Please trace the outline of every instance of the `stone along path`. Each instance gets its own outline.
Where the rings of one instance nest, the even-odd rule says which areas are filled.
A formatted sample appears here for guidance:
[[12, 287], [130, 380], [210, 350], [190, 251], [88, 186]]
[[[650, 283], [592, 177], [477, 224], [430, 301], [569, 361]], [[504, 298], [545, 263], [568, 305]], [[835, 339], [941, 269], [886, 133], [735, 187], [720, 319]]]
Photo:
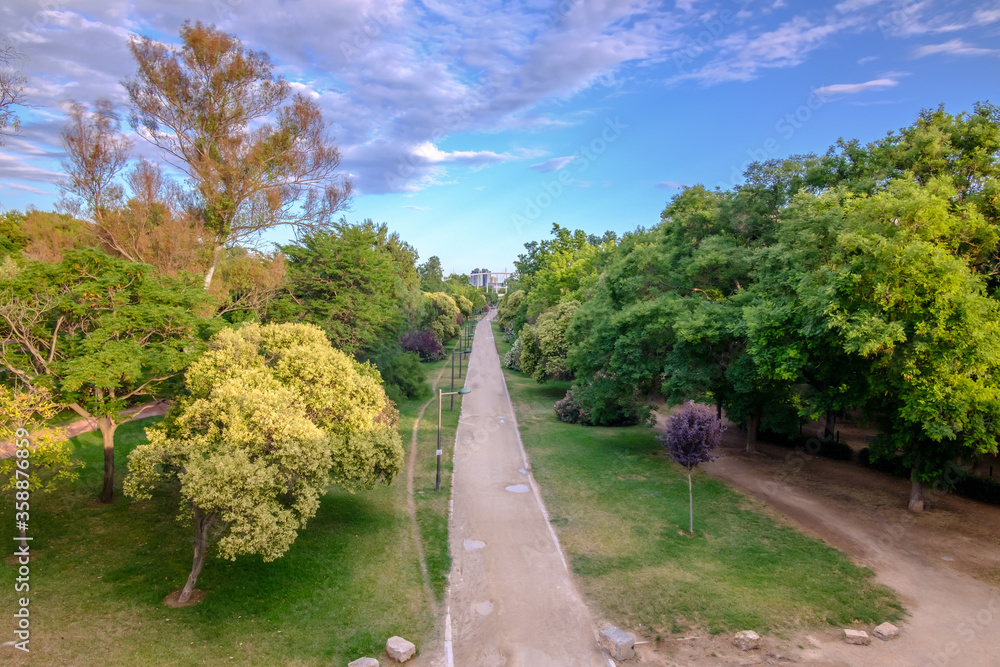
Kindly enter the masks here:
[[593, 621], [573, 583], [526, 460], [492, 336], [489, 320], [482, 320], [477, 327], [466, 385], [473, 391], [464, 397], [455, 450], [450, 544], [453, 561], [450, 579], [445, 636], [446, 662], [463, 667], [607, 667], [607, 662], [597, 647], [597, 636]]

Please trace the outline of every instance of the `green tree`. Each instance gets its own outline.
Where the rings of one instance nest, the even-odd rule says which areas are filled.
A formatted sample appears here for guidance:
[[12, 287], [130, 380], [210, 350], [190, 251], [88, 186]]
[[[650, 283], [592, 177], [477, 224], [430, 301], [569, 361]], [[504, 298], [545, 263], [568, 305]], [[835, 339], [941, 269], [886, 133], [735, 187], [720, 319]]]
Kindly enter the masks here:
[[443, 272], [440, 260], [437, 256], [431, 256], [427, 261], [417, 267], [418, 273], [420, 277], [422, 291], [431, 293], [444, 291], [444, 283]]
[[571, 300], [557, 305], [541, 313], [535, 325], [527, 325], [521, 330], [522, 348], [520, 362], [521, 370], [540, 383], [550, 380], [564, 380], [573, 378], [567, 364], [568, 342], [566, 338], [566, 332], [572, 321], [573, 316], [580, 307], [579, 301]]
[[458, 336], [460, 329], [459, 319], [460, 311], [453, 298], [444, 292], [426, 293], [427, 303], [427, 311], [424, 326], [436, 336], [439, 341], [446, 342]]
[[178, 600], [186, 603], [193, 591], [212, 540], [216, 538], [219, 557], [233, 559], [242, 554], [260, 554], [267, 562], [283, 556], [318, 508], [320, 500], [331, 482], [351, 489], [372, 488], [378, 483], [389, 483], [402, 468], [403, 450], [397, 429], [398, 415], [384, 393], [377, 372], [331, 347], [322, 329], [308, 324], [248, 324], [237, 330], [225, 328], [212, 339], [209, 350], [189, 368], [184, 382], [190, 394], [179, 399], [161, 428], [146, 430], [150, 441], [130, 453], [126, 494], [136, 499], [149, 498], [156, 485], [176, 478], [184, 504], [183, 515], [194, 524], [195, 542], [192, 569]]
[[174, 48], [144, 36], [130, 40], [129, 47], [137, 65], [137, 76], [123, 81], [133, 108], [132, 125], [143, 130], [142, 135], [162, 151], [167, 161], [186, 175], [194, 188], [215, 255], [205, 276], [205, 288], [209, 287], [225, 246], [257, 238], [263, 231], [286, 224], [300, 234], [330, 228], [335, 214], [346, 206], [352, 191], [351, 182], [336, 173], [342, 156], [327, 136], [327, 125], [317, 103], [298, 93], [292, 95], [289, 83], [275, 74], [267, 54], [247, 49], [239, 39], [210, 25], [185, 23], [180, 30], [181, 48]]
[[166, 383], [181, 372], [200, 351], [201, 345], [217, 324], [196, 314], [210, 308], [205, 294], [192, 280], [157, 277], [151, 267], [109, 257], [93, 249], [67, 250], [65, 259], [55, 264], [28, 261], [14, 277], [0, 284], [0, 364], [27, 386], [49, 390], [54, 401], [97, 423], [104, 441], [104, 481], [100, 501], [111, 503], [114, 489], [114, 436], [125, 409], [169, 392]]
[[412, 298], [407, 279], [409, 271], [379, 236], [385, 231], [368, 224], [350, 225], [343, 221], [335, 229], [310, 233], [297, 243], [279, 246], [287, 261], [288, 273], [288, 292], [273, 305], [271, 317], [281, 321], [304, 321], [318, 325], [324, 330], [334, 346], [350, 355], [361, 354], [372, 349], [379, 340], [397, 340]]

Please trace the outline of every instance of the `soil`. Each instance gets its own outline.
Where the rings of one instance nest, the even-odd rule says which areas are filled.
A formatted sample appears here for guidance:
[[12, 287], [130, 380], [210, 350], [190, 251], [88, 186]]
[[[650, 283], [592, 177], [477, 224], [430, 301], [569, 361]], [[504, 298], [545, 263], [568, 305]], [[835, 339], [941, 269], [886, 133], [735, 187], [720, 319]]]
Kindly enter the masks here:
[[206, 593], [199, 589], [193, 589], [191, 595], [185, 603], [179, 603], [180, 590], [174, 591], [167, 595], [163, 600], [163, 604], [169, 607], [177, 608], [180, 607], [193, 606], [201, 602], [205, 597]]
[[[797, 664], [824, 666], [996, 666], [1000, 659], [1000, 508], [942, 493], [930, 493], [924, 513], [908, 513], [909, 482], [861, 467], [856, 463], [807, 456], [790, 449], [758, 443], [758, 454], [744, 455], [745, 435], [730, 423], [718, 460], [704, 466], [705, 471], [760, 501], [776, 518], [828, 543], [875, 572], [877, 581], [895, 590], [908, 614], [899, 622], [900, 638], [886, 642], [873, 637], [869, 646], [847, 645], [840, 628], [827, 627], [776, 633], [762, 638], [760, 650], [744, 652], [732, 647], [729, 635], [680, 641], [672, 640], [637, 645], [638, 663], [653, 665], [774, 665]], [[838, 427], [853, 448], [863, 447], [870, 430], [850, 423]], [[872, 633], [872, 627], [856, 623], [853, 627]]]

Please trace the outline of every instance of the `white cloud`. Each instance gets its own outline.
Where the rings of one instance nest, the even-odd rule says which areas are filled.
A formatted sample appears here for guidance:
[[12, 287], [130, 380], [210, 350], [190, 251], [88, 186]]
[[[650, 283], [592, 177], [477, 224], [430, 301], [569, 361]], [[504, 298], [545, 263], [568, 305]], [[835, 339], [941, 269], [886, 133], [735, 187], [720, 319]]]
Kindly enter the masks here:
[[577, 156], [563, 156], [561, 157], [556, 157], [541, 163], [530, 165], [530, 169], [536, 170], [542, 172], [553, 172], [561, 169], [577, 158]]
[[1000, 50], [995, 49], [981, 48], [968, 43], [961, 39], [954, 39], [941, 44], [921, 46], [914, 50], [913, 55], [918, 58], [938, 54], [970, 56], [1000, 54]]
[[401, 208], [418, 211], [426, 211], [431, 209], [429, 207], [425, 207], [412, 205], [405, 205]]
[[855, 94], [871, 90], [879, 90], [898, 85], [898, 81], [891, 78], [881, 78], [861, 83], [849, 84], [835, 84], [818, 88], [814, 92], [821, 97], [837, 95], [844, 95]]
[[684, 187], [684, 184], [677, 181], [667, 180], [656, 183], [656, 187], [664, 189], [680, 189]]

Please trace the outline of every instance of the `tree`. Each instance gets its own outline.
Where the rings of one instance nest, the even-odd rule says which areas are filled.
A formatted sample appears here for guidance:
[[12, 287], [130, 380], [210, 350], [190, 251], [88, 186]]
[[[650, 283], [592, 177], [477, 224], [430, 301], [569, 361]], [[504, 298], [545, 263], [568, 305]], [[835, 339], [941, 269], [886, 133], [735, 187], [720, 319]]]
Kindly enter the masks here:
[[304, 321], [318, 325], [324, 330], [334, 346], [350, 355], [358, 355], [371, 351], [378, 341], [396, 343], [412, 300], [411, 289], [412, 260], [392, 248], [385, 229], [368, 221], [360, 225], [351, 225], [343, 220], [335, 229], [307, 234], [300, 242], [279, 247], [286, 257], [288, 272], [287, 293], [272, 307], [272, 316], [281, 321]]
[[440, 260], [437, 256], [431, 256], [427, 261], [416, 268], [420, 277], [422, 291], [431, 293], [436, 292], [440, 292], [444, 290], [444, 285], [443, 272]]
[[120, 207], [124, 189], [116, 181], [128, 161], [133, 144], [121, 134], [119, 120], [112, 103], [104, 98], [95, 103], [93, 112], [88, 112], [86, 106], [77, 102], [71, 104], [69, 110], [70, 120], [61, 132], [62, 144], [68, 158], [61, 163], [68, 177], [60, 186], [73, 208], [79, 208], [94, 221], [99, 237], [122, 256], [131, 261], [141, 261], [138, 256], [107, 232], [104, 219], [110, 210]]
[[176, 478], [186, 507], [184, 515], [194, 523], [195, 541], [192, 570], [177, 601], [186, 603], [194, 589], [212, 539], [217, 538], [219, 556], [232, 559], [242, 554], [261, 554], [266, 562], [284, 555], [319, 506], [319, 500], [331, 482], [357, 489], [390, 482], [402, 468], [403, 450], [397, 428], [398, 416], [382, 389], [377, 373], [331, 347], [322, 329], [308, 324], [252, 325], [222, 330], [212, 339], [209, 350], [189, 368], [184, 382], [191, 395], [180, 398], [161, 428], [148, 429], [149, 444], [139, 446], [130, 454], [126, 493], [135, 499], [148, 498], [157, 484]]
[[101, 501], [111, 503], [114, 489], [114, 435], [125, 408], [137, 405], [166, 391], [165, 383], [183, 370], [200, 351], [202, 341], [210, 335], [217, 322], [198, 316], [210, 308], [207, 295], [191, 280], [156, 277], [151, 267], [113, 258], [92, 249], [66, 251], [65, 259], [57, 263], [27, 262], [15, 276], [0, 285], [0, 364], [25, 386], [49, 390], [54, 401], [97, 423], [102, 434], [104, 446], [104, 478]]
[[693, 536], [693, 494], [691, 477], [693, 469], [701, 463], [713, 460], [712, 452], [719, 445], [725, 426], [709, 407], [691, 402], [687, 403], [668, 419], [665, 436], [657, 437], [665, 446], [671, 459], [686, 469], [689, 483], [689, 512], [690, 517], [689, 534]]
[[208, 25], [186, 22], [180, 30], [182, 46], [174, 48], [145, 37], [134, 38], [128, 46], [139, 68], [135, 77], [123, 81], [133, 107], [132, 126], [145, 129], [143, 136], [162, 151], [167, 161], [188, 176], [196, 194], [214, 254], [204, 280], [207, 289], [226, 245], [254, 239], [265, 230], [286, 224], [299, 234], [330, 228], [334, 214], [346, 207], [353, 189], [350, 181], [336, 174], [342, 155], [327, 136], [327, 125], [317, 104], [302, 94], [291, 94], [291, 87], [281, 76], [275, 76], [268, 54], [247, 49], [238, 38]]
[[[46, 420], [58, 413], [58, 406], [49, 399], [48, 392], [36, 387], [19, 387], [11, 388], [0, 386], [0, 443], [8, 443], [15, 449], [0, 460], [0, 490], [52, 491], [58, 482], [75, 479], [82, 464], [72, 460], [72, 449], [68, 441], [53, 431], [39, 430]], [[17, 517], [22, 545], [27, 544], [26, 538], [27, 508], [22, 519], [20, 506]], [[30, 447], [16, 447], [17, 443], [26, 441]], [[46, 469], [50, 474], [44, 478], [39, 472]]]
[[436, 336], [439, 341], [446, 342], [457, 336], [460, 331], [459, 320], [460, 312], [453, 298], [444, 292], [426, 293], [427, 303], [427, 312], [424, 326]]
[[571, 379], [572, 375], [567, 366], [566, 360], [568, 349], [566, 334], [574, 315], [580, 307], [580, 302], [571, 300], [556, 305], [542, 313], [534, 325], [525, 325], [521, 330], [522, 351], [520, 357], [520, 370], [534, 378], [539, 384], [551, 379], [558, 380]]
[[21, 57], [14, 45], [5, 40], [0, 46], [0, 146], [3, 146], [4, 136], [9, 130], [18, 132], [20, 122], [15, 107], [25, 105], [23, 91], [26, 81], [25, 77], [18, 72], [14, 65]]

